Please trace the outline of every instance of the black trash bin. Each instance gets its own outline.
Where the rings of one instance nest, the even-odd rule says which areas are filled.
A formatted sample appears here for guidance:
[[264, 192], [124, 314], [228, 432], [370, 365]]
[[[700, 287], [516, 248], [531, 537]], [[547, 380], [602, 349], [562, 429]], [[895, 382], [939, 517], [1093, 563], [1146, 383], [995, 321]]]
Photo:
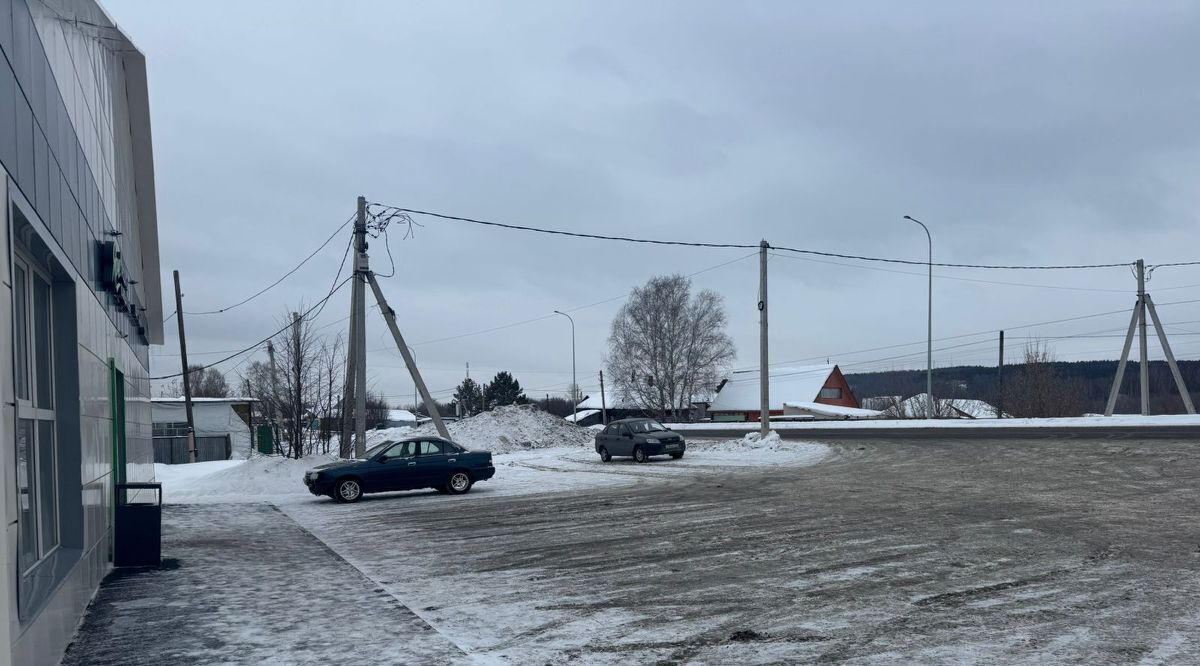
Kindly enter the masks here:
[[158, 567], [161, 563], [161, 484], [149, 482], [132, 482], [116, 484], [114, 567]]

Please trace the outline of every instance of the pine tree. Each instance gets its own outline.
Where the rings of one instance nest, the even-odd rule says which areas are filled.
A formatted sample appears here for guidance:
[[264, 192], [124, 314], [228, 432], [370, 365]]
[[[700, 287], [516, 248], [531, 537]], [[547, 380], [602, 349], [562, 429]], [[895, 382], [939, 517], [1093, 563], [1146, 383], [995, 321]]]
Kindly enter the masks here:
[[482, 409], [483, 388], [469, 377], [464, 379], [456, 389], [454, 393], [454, 402], [461, 406], [461, 412], [463, 416], [472, 416], [480, 412]]
[[508, 371], [499, 371], [484, 389], [484, 395], [487, 407], [493, 407], [527, 403], [528, 399], [523, 392], [518, 381]]

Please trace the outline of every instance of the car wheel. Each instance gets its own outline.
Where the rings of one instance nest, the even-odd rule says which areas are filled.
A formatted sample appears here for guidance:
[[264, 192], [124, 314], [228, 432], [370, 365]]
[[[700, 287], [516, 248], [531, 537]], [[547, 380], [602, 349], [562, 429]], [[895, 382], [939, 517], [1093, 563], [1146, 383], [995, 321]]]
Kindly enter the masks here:
[[470, 474], [465, 471], [460, 470], [451, 474], [446, 483], [446, 488], [450, 494], [463, 494], [469, 491], [473, 484]]
[[676, 459], [681, 459], [685, 453], [681, 452], [676, 452], [678, 453], [671, 453], [671, 458]]
[[607, 448], [602, 446], [598, 451], [600, 458], [602, 462], [607, 462], [611, 461], [612, 457]]
[[633, 449], [633, 458], [635, 462], [642, 463], [646, 462], [648, 458], [643, 448], [639, 445]]
[[338, 502], [349, 503], [357, 502], [362, 496], [362, 488], [360, 482], [355, 479], [345, 479], [338, 482], [335, 489], [334, 497]]

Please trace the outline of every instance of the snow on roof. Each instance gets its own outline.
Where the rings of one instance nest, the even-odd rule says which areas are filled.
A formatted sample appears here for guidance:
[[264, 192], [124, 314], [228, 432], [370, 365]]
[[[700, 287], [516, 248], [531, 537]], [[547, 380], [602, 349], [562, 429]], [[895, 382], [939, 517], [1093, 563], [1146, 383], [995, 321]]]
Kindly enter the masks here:
[[568, 421], [574, 423], [578, 423], [578, 421], [585, 419], [601, 412], [599, 409], [586, 409], [575, 412], [577, 413], [563, 417]]
[[408, 422], [413, 422], [417, 421], [417, 417], [414, 414], [407, 410], [399, 409], [389, 409], [388, 414], [387, 421]]
[[[781, 410], [784, 401], [811, 402], [816, 400], [822, 388], [835, 368], [834, 363], [823, 365], [773, 368], [769, 372], [769, 388], [770, 410]], [[715, 397], [709, 410], [714, 412], [729, 411], [756, 411], [760, 409], [760, 376], [757, 370], [733, 372]]]
[[858, 419], [867, 418], [879, 418], [883, 415], [882, 411], [824, 404], [812, 402], [789, 402], [784, 402], [784, 407], [824, 417]]
[[617, 400], [611, 387], [608, 387], [603, 391], [604, 401], [602, 405], [600, 389], [592, 392], [582, 401], [576, 406], [576, 410], [588, 410], [590, 409], [599, 410], [603, 408], [612, 409], [638, 409], [638, 407], [626, 404], [621, 401]]

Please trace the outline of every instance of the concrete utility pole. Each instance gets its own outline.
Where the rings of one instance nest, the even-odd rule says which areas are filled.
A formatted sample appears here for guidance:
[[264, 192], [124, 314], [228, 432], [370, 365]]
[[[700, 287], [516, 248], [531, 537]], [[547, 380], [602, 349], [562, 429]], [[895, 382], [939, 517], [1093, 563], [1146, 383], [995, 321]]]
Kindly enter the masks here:
[[1144, 416], [1149, 414], [1149, 384], [1148, 361], [1145, 300], [1146, 296], [1145, 289], [1145, 279], [1144, 260], [1140, 259], [1136, 263], [1138, 290], [1139, 351], [1140, 355], [1139, 373], [1141, 414]]
[[927, 393], [929, 401], [929, 411], [927, 415], [932, 418], [937, 418], [938, 410], [932, 387], [932, 265], [932, 242], [931, 235], [925, 224], [906, 214], [904, 218], [920, 225], [926, 233], [928, 242], [928, 293], [927, 316]]
[[1136, 272], [1138, 293], [1113, 385], [1111, 389], [1105, 412], [1106, 417], [1112, 415], [1118, 398], [1132, 344], [1135, 328], [1138, 332], [1140, 365], [1139, 369], [1140, 411], [1141, 415], [1149, 415], [1149, 382], [1147, 340], [1147, 313], [1151, 317], [1161, 346], [1172, 373], [1186, 411], [1190, 414], [1194, 414], [1195, 410], [1187, 388], [1177, 364], [1151, 298], [1145, 289], [1146, 275], [1144, 260], [1139, 258], [1136, 263]]
[[1003, 418], [1004, 414], [1003, 410], [1004, 388], [1003, 376], [1004, 364], [1004, 332], [1002, 329], [999, 333], [999, 350], [998, 373], [998, 393], [996, 409], [996, 418]]
[[572, 387], [571, 392], [572, 406], [573, 410], [579, 404], [579, 394], [576, 373], [575, 329], [573, 319], [571, 316], [563, 312], [555, 310], [554, 313], [564, 316], [570, 321], [571, 333], [572, 367]]
[[447, 440], [451, 437], [442, 419], [436, 403], [432, 398], [422, 378], [414, 360], [397, 325], [394, 310], [389, 306], [373, 273], [367, 271], [366, 276], [377, 302], [395, 342], [416, 385], [432, 419], [439, 434]]
[[606, 404], [606, 399], [604, 391], [604, 375], [602, 369], [599, 373], [599, 375], [602, 408], [602, 422], [605, 426], [608, 424]]
[[190, 462], [197, 463], [197, 454], [195, 437], [193, 413], [188, 366], [184, 317], [179, 270], [173, 271], [178, 329], [182, 370], [182, 381], [184, 393], [185, 411], [187, 426], [187, 433]]
[[758, 304], [758, 308], [760, 312], [760, 433], [764, 438], [770, 431], [769, 417], [770, 407], [769, 395], [768, 340], [768, 283], [767, 260], [769, 245], [765, 239], [760, 242], [760, 298]]

